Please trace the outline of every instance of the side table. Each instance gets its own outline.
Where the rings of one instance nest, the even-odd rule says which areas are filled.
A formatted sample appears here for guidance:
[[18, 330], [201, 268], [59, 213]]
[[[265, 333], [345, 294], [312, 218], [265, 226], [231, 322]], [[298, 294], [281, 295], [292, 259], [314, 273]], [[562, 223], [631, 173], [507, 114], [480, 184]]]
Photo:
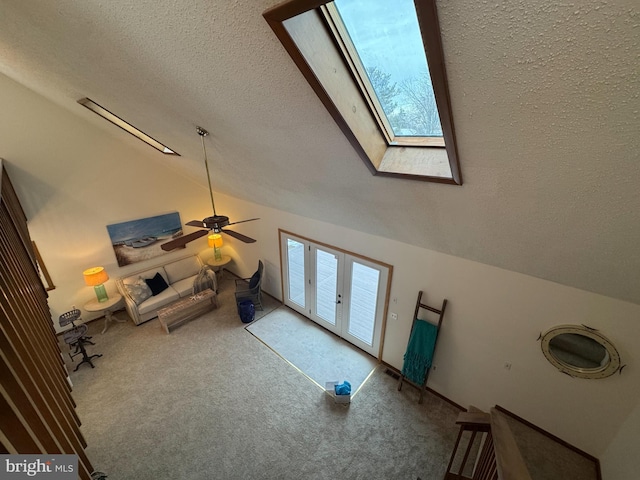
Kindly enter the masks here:
[[215, 257], [210, 258], [206, 263], [213, 268], [217, 275], [219, 271], [219, 276], [218, 280], [221, 280], [223, 276], [224, 268], [231, 260], [231, 257], [228, 255], [222, 255], [221, 260], [216, 260]]
[[118, 293], [111, 293], [107, 301], [100, 302], [96, 299], [91, 300], [84, 305], [84, 309], [90, 312], [104, 312], [105, 322], [102, 334], [104, 334], [107, 330], [109, 322], [114, 320], [125, 324], [126, 321], [113, 316], [113, 312], [122, 300], [122, 295]]

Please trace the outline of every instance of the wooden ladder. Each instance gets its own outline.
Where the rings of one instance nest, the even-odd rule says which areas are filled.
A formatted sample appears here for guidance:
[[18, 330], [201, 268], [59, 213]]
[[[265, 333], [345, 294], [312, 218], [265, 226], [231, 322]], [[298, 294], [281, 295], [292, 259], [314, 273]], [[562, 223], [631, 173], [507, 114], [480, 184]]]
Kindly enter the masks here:
[[[417, 321], [420, 320], [418, 316], [421, 308], [422, 309], [438, 314], [437, 332], [439, 334], [447, 304], [447, 299], [444, 299], [441, 308], [439, 309], [432, 307], [422, 302], [423, 291], [419, 291], [413, 319], [412, 326], [409, 338], [413, 332]], [[428, 368], [424, 373], [424, 379], [421, 385], [415, 383], [405, 377], [401, 372], [398, 387], [398, 391], [401, 391], [404, 381], [405, 381], [419, 389], [420, 393], [418, 403], [422, 404], [425, 391], [426, 391], [428, 376], [430, 368]], [[435, 345], [433, 355], [435, 357]], [[437, 336], [436, 338], [436, 346], [437, 344]]]

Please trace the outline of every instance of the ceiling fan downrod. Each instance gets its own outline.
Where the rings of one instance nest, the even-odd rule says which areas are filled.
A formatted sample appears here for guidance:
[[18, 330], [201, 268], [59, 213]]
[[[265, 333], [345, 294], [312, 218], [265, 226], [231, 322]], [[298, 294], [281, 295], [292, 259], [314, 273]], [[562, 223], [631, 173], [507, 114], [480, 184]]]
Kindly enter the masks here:
[[204, 156], [205, 164], [206, 171], [210, 196], [213, 212], [214, 217], [217, 216], [215, 206], [212, 189], [209, 169], [204, 137], [209, 135], [209, 132], [200, 126], [196, 126], [196, 131], [201, 138]]

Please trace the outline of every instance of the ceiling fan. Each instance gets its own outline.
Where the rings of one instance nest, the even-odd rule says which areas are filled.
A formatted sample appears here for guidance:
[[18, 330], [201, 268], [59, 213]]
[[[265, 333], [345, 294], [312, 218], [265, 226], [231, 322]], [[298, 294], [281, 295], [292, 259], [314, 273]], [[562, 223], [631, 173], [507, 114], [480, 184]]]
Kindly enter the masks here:
[[201, 127], [196, 127], [196, 131], [201, 138], [202, 142], [210, 196], [213, 212], [213, 216], [207, 217], [202, 220], [193, 220], [186, 223], [187, 226], [201, 227], [203, 229], [177, 238], [161, 245], [162, 250], [169, 251], [178, 248], [183, 248], [188, 243], [201, 237], [206, 235], [211, 231], [215, 233], [224, 233], [246, 243], [255, 243], [255, 239], [231, 230], [225, 230], [224, 227], [231, 225], [257, 220], [260, 218], [255, 218], [234, 222], [229, 222], [229, 217], [221, 215], [217, 215], [213, 195], [204, 139], [205, 135], [206, 137], [210, 133]]

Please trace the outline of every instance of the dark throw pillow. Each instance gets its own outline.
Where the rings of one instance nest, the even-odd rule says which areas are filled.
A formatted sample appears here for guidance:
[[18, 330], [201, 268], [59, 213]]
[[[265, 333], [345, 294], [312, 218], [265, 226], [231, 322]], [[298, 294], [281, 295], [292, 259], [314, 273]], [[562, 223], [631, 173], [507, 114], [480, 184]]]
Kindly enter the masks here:
[[260, 276], [259, 272], [255, 272], [251, 278], [249, 282], [249, 288], [251, 289], [255, 288], [258, 284], [260, 280]]
[[168, 286], [162, 275], [158, 272], [153, 278], [149, 279], [145, 279], [145, 281], [149, 287], [154, 297], [156, 295], [168, 288]]

